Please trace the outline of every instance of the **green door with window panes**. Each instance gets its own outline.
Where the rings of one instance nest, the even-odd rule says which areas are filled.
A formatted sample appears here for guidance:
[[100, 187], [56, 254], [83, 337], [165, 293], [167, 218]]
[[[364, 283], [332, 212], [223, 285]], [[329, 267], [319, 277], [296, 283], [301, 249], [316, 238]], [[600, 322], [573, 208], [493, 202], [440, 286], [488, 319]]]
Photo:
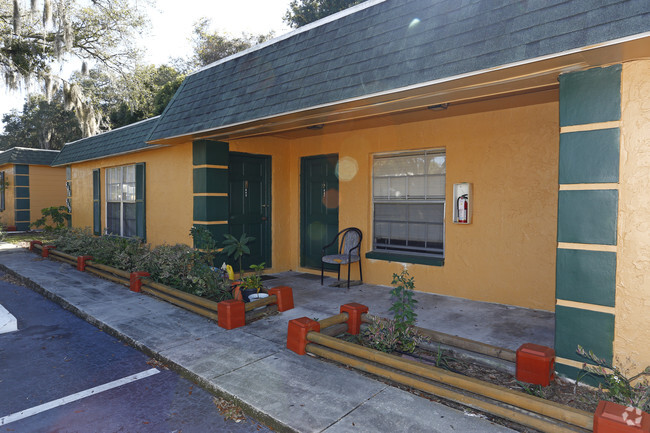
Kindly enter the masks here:
[[[339, 230], [339, 202], [338, 195], [339, 191], [338, 178], [336, 174], [336, 169], [338, 161], [338, 155], [333, 154], [301, 158], [301, 266], [320, 269], [321, 265], [322, 248], [333, 240]], [[336, 254], [338, 246], [334, 245], [327, 253]], [[326, 265], [326, 269], [336, 269], [335, 265]]]
[[271, 157], [266, 155], [257, 155], [231, 152], [229, 156], [229, 233], [238, 238], [244, 233], [255, 238], [248, 245], [252, 253], [242, 258], [242, 267], [247, 271], [252, 264], [265, 263], [266, 268], [271, 267], [271, 178], [270, 174], [271, 166]]

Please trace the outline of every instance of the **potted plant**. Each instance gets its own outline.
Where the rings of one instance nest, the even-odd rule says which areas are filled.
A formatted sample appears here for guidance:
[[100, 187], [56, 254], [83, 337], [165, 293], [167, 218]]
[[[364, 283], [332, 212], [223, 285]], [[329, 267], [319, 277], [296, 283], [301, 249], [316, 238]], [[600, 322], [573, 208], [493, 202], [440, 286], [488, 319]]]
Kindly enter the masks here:
[[258, 265], [251, 265], [250, 267], [254, 272], [254, 274], [248, 276], [243, 279], [242, 284], [240, 288], [244, 297], [247, 297], [249, 301], [252, 301], [264, 298], [269, 295], [266, 293], [260, 293], [263, 287], [261, 276], [264, 269], [265, 262]]

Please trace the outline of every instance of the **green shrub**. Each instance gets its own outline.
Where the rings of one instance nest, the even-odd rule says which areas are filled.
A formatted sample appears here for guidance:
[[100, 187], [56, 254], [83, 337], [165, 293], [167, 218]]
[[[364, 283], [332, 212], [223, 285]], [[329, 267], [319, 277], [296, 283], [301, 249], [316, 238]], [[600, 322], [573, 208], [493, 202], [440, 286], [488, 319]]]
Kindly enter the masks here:
[[152, 248], [135, 238], [125, 238], [107, 235], [95, 236], [87, 229], [60, 229], [54, 242], [58, 250], [73, 255], [93, 255], [93, 261], [127, 271], [144, 271], [150, 273], [153, 281], [190, 293], [217, 301], [232, 298], [229, 281], [223, 278], [221, 272], [216, 272], [212, 265], [216, 243], [211, 244], [212, 248], [206, 253], [182, 244], [174, 245], [162, 245]]
[[420, 336], [411, 324], [403, 328], [398, 327], [396, 321], [391, 319], [383, 319], [373, 318], [370, 323], [363, 332], [363, 334], [371, 348], [388, 353], [395, 351], [410, 353], [414, 351], [417, 345], [424, 341], [424, 337]]
[[[41, 209], [42, 217], [30, 224], [30, 228], [44, 228], [44, 230], [48, 231], [65, 228], [71, 220], [71, 216], [66, 206], [53, 206]], [[52, 225], [49, 224], [50, 221]]]
[[194, 259], [194, 253], [192, 249], [186, 245], [179, 244], [175, 245], [169, 245], [165, 244], [156, 247], [145, 252], [139, 259], [137, 264], [138, 270], [149, 272], [152, 280], [188, 292], [193, 292], [192, 287], [192, 282], [191, 271]]

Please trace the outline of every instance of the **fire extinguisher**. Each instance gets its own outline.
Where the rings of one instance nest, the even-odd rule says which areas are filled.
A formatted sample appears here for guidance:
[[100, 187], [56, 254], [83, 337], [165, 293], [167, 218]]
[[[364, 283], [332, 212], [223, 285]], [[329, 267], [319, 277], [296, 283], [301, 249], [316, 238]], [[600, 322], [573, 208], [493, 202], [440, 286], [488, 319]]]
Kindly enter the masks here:
[[457, 200], [457, 207], [458, 223], [467, 223], [468, 215], [468, 194], [464, 194], [459, 196]]

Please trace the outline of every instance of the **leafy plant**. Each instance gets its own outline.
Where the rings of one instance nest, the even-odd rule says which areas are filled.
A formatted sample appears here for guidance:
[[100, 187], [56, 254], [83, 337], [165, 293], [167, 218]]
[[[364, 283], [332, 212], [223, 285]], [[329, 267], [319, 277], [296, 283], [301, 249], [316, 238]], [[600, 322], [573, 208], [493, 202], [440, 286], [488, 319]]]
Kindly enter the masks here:
[[372, 318], [370, 323], [362, 333], [371, 347], [377, 350], [388, 353], [398, 351], [412, 353], [416, 347], [423, 339], [411, 324], [403, 329], [399, 328], [396, 320], [388, 319]]
[[250, 254], [250, 249], [247, 244], [256, 238], [247, 236], [246, 233], [243, 233], [239, 239], [230, 234], [224, 234], [225, 240], [223, 243], [223, 252], [237, 261], [238, 261], [239, 267], [240, 278], [243, 279], [242, 258], [244, 254]]
[[534, 385], [519, 381], [516, 381], [519, 386], [528, 394], [537, 397], [541, 398], [545, 398], [543, 387], [540, 385]]
[[587, 364], [583, 364], [582, 370], [599, 377], [603, 379], [599, 386], [602, 399], [637, 408], [650, 413], [650, 385], [644, 376], [650, 376], [650, 366], [646, 367], [643, 371], [633, 376], [628, 377], [622, 372], [620, 368], [614, 366], [603, 359], [596, 356], [591, 350], [587, 352], [579, 344], [577, 348], [577, 353], [582, 356], [595, 363], [596, 367]]
[[251, 265], [250, 267], [255, 273], [252, 275], [246, 277], [242, 280], [241, 290], [256, 290], [256, 293], [259, 293], [262, 287], [263, 287], [261, 278], [265, 263], [264, 262], [258, 265]]
[[[65, 228], [71, 219], [71, 215], [69, 214], [66, 206], [54, 206], [41, 209], [42, 217], [30, 224], [30, 227], [36, 228], [44, 227], [46, 231]], [[54, 226], [48, 225], [48, 217], [53, 225]]]
[[410, 326], [414, 326], [417, 315], [414, 311], [415, 306], [418, 301], [413, 298], [414, 284], [414, 277], [410, 276], [407, 269], [403, 269], [400, 274], [393, 273], [393, 279], [391, 284], [395, 286], [390, 292], [393, 299], [393, 304], [389, 309], [393, 314], [396, 324], [397, 330], [403, 332]]

